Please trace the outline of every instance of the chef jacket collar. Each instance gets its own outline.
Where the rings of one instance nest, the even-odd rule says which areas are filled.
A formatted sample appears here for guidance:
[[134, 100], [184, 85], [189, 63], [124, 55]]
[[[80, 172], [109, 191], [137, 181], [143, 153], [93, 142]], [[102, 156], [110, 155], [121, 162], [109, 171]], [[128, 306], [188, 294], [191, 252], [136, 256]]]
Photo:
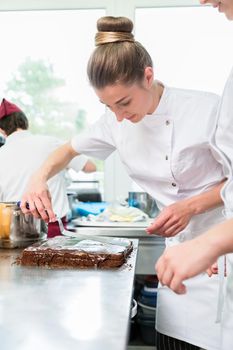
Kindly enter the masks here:
[[153, 113], [153, 115], [158, 115], [156, 116], [163, 115], [167, 115], [168, 113], [168, 109], [169, 105], [168, 102], [169, 92], [169, 88], [163, 85], [164, 87], [164, 89], [158, 105], [156, 109]]
[[7, 137], [6, 138], [5, 144], [8, 144], [15, 141], [16, 140], [24, 138], [26, 136], [31, 135], [31, 133], [27, 130], [18, 130], [20, 131], [16, 131], [11, 134]]

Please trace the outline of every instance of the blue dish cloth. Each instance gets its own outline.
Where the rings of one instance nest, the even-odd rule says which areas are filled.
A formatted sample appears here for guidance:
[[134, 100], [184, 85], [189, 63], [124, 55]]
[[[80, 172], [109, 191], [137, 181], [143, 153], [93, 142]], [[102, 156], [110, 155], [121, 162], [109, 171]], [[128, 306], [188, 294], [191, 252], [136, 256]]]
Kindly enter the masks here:
[[94, 215], [98, 215], [105, 210], [109, 203], [105, 202], [79, 202], [75, 205], [74, 209], [78, 215], [83, 216], [87, 216], [90, 214]]

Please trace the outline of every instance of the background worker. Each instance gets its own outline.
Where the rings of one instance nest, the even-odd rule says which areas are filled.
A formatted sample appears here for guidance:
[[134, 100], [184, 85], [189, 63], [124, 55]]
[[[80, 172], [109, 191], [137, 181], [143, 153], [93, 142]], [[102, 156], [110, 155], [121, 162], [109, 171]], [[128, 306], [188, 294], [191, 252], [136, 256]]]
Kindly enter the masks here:
[[[0, 177], [0, 201], [19, 201], [25, 191], [26, 185], [30, 177], [40, 166], [50, 153], [63, 143], [54, 137], [41, 135], [34, 135], [28, 130], [29, 126], [29, 122], [26, 116], [19, 107], [3, 98], [0, 108], [0, 131], [5, 137], [5, 143], [0, 149], [0, 162], [1, 166]], [[66, 189], [65, 171], [60, 172], [49, 181], [49, 187], [55, 212], [63, 221], [66, 225], [66, 216], [69, 211], [69, 206]], [[96, 165], [84, 156], [77, 156], [66, 166], [73, 169], [77, 172], [81, 170], [88, 173], [96, 170]], [[56, 222], [48, 224], [48, 237], [52, 237], [61, 233]]]

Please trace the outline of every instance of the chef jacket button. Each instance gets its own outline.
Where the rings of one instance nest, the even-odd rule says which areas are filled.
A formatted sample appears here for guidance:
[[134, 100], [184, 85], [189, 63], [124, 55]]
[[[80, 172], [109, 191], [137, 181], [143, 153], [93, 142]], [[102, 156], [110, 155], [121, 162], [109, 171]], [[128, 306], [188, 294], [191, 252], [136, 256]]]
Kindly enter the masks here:
[[167, 156], [166, 154], [165, 159], [168, 160], [168, 155]]
[[172, 186], [175, 187], [176, 187], [176, 183], [172, 183]]
[[169, 125], [170, 123], [170, 121], [168, 120], [166, 120], [166, 125]]

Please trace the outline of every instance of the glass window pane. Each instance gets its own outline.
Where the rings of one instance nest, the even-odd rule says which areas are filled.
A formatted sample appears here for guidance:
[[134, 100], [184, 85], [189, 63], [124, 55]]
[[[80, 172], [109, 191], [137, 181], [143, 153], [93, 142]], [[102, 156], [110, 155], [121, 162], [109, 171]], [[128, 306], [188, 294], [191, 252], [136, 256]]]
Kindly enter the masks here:
[[221, 93], [233, 62], [233, 48], [232, 44], [233, 30], [232, 23], [226, 20], [224, 15], [221, 15], [211, 7], [174, 7], [172, 8], [141, 8], [136, 10], [136, 37], [146, 48], [152, 56], [155, 68], [155, 76], [166, 84], [177, 87], [206, 90]]
[[[0, 96], [16, 103], [21, 107], [29, 119], [31, 132], [54, 135], [61, 139], [68, 140], [74, 135], [82, 131], [97, 119], [104, 111], [104, 106], [100, 104], [93, 90], [90, 86], [87, 79], [86, 68], [89, 57], [94, 48], [94, 36], [96, 32], [96, 22], [98, 18], [105, 15], [105, 9], [90, 9], [84, 10], [18, 11], [0, 12], [0, 33], [5, 33], [1, 37]], [[95, 179], [99, 180], [103, 189], [103, 161], [95, 161], [98, 167], [99, 172], [92, 174], [85, 174], [85, 179]], [[83, 180], [83, 174], [79, 173], [78, 178]]]
[[88, 59], [94, 47], [94, 37], [96, 30], [96, 20], [105, 14], [105, 10], [73, 10], [57, 11], [34, 11], [0, 12], [0, 32], [5, 34], [1, 37], [0, 94], [20, 104], [24, 109], [30, 119], [32, 130], [53, 134], [66, 139], [96, 120], [104, 110], [95, 95], [87, 80], [86, 69]]

